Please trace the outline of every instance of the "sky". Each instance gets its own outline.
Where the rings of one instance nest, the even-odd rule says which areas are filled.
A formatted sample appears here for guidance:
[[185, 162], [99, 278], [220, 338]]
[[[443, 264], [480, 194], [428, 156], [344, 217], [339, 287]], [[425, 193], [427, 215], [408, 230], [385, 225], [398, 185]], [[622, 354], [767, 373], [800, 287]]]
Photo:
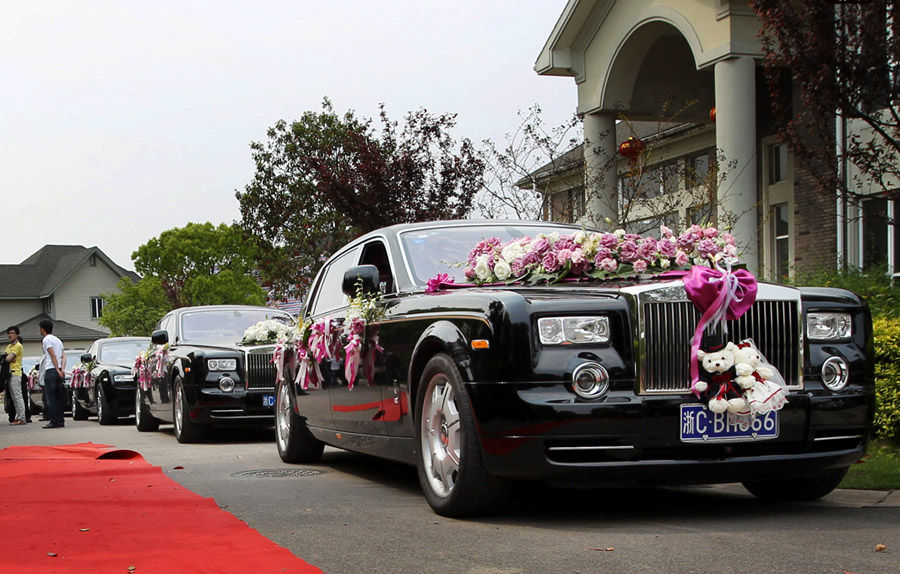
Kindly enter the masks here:
[[292, 121], [308, 110], [320, 111], [323, 97], [330, 98], [339, 114], [351, 108], [361, 117], [376, 117], [381, 102], [395, 121], [415, 109], [459, 114], [453, 137], [502, 142], [521, 122], [516, 112], [540, 104], [546, 125], [561, 125], [576, 109], [574, 79], [538, 76], [532, 67], [564, 7], [566, 0], [330, 0], [258, 1], [0, 0], [0, 191], [2, 220], [16, 231], [6, 234], [0, 263], [15, 265], [46, 244], [97, 246], [121, 266], [133, 270], [132, 252], [163, 231], [192, 222], [232, 223], [241, 219], [235, 192], [244, 188], [255, 172], [249, 143], [266, 139], [266, 129], [281, 119]]

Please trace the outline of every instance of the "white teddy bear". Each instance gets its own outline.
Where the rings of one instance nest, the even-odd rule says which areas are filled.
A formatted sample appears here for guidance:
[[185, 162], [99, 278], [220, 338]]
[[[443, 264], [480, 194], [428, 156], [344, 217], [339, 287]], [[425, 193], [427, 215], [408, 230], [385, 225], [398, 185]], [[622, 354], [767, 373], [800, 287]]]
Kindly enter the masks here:
[[752, 414], [764, 414], [770, 411], [781, 409], [787, 402], [783, 387], [780, 383], [782, 379], [775, 369], [766, 363], [758, 349], [752, 341], [748, 339], [738, 344], [734, 352], [735, 362], [735, 382], [741, 387], [743, 396]]
[[734, 413], [746, 412], [748, 406], [746, 401], [739, 390], [735, 388], [732, 378], [735, 372], [733, 368], [735, 364], [735, 352], [738, 348], [730, 341], [724, 348], [714, 351], [698, 350], [698, 357], [705, 372], [702, 379], [696, 382], [693, 388], [708, 400], [708, 408], [715, 413], [720, 413], [728, 411]]

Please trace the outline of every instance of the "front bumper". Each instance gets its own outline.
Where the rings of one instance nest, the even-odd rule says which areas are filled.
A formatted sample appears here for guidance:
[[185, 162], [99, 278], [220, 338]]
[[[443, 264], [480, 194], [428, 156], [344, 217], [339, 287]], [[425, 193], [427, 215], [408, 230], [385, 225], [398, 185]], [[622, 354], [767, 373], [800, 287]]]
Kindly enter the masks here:
[[696, 484], [756, 480], [810, 475], [825, 469], [849, 466], [863, 455], [870, 436], [874, 394], [857, 388], [838, 395], [797, 392], [789, 395], [787, 404], [779, 413], [779, 437], [771, 439], [734, 442], [682, 442], [680, 438], [680, 404], [697, 401], [690, 395], [640, 396], [631, 392], [615, 391], [598, 401], [580, 401], [560, 383], [532, 384], [467, 384], [476, 417], [487, 472], [499, 476], [595, 486], [633, 484]]
[[274, 424], [274, 389], [255, 389], [251, 390], [237, 389], [230, 392], [225, 392], [217, 388], [204, 388], [191, 391], [186, 389], [189, 406], [189, 415], [193, 423], [223, 425], [230, 423], [270, 425]]

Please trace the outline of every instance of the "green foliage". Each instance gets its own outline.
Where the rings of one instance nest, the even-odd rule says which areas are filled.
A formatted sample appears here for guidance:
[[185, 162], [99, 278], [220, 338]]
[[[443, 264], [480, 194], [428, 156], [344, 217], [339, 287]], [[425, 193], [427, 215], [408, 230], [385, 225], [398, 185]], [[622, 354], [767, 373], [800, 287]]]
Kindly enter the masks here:
[[170, 308], [169, 300], [159, 278], [148, 276], [135, 283], [128, 278], [122, 278], [117, 285], [120, 292], [103, 294], [104, 304], [103, 313], [98, 322], [111, 330], [111, 336], [149, 336], [156, 323]]
[[265, 300], [265, 293], [251, 276], [255, 269], [256, 249], [251, 241], [247, 241], [240, 226], [220, 224], [218, 228], [208, 223], [189, 223], [184, 227], [167, 230], [138, 248], [132, 255], [137, 272], [145, 276], [157, 278], [169, 301], [169, 308], [196, 305], [238, 303], [262, 304]]
[[875, 425], [878, 436], [884, 438], [900, 438], [900, 319], [883, 317], [873, 321], [874, 337], [876, 392], [876, 404]]
[[869, 444], [868, 453], [858, 464], [851, 466], [847, 475], [840, 485], [840, 488], [877, 490], [894, 490], [900, 487], [900, 454], [897, 450], [897, 446], [886, 441]]
[[364, 232], [396, 223], [465, 217], [481, 185], [484, 165], [468, 139], [458, 143], [448, 135], [456, 120], [453, 114], [433, 115], [424, 110], [408, 113], [402, 126], [388, 118], [382, 105], [377, 130], [370, 119], [357, 118], [351, 110], [339, 116], [326, 98], [320, 112], [308, 111], [292, 123], [281, 120], [267, 131], [268, 141], [250, 143], [256, 170], [253, 179], [238, 196], [244, 229], [260, 249], [257, 263], [265, 280], [280, 295], [302, 296], [321, 264], [335, 249]]
[[863, 297], [867, 302], [874, 317], [888, 316], [893, 317], [900, 317], [900, 287], [893, 284], [884, 266], [865, 271], [853, 268], [838, 271], [832, 270], [825, 270], [807, 274], [798, 277], [795, 282], [799, 286], [837, 287], [850, 290]]

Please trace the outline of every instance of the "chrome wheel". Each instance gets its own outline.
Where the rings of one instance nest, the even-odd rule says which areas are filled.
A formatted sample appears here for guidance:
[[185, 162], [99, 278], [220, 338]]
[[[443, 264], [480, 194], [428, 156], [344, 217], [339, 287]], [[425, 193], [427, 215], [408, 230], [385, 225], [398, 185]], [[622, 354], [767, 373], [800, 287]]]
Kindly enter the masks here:
[[102, 385], [98, 385], [96, 390], [96, 394], [97, 412], [98, 421], [101, 421], [105, 419], [104, 404], [104, 400], [102, 388]]
[[277, 390], [276, 415], [276, 438], [278, 442], [279, 452], [287, 452], [290, 443], [291, 423], [291, 402], [285, 385], [280, 385]]
[[425, 473], [434, 492], [440, 496], [448, 496], [454, 488], [458, 478], [462, 437], [459, 412], [456, 401], [456, 394], [448, 378], [442, 373], [438, 373], [429, 381], [424, 400], [422, 418], [421, 446]]
[[176, 435], [181, 435], [183, 430], [184, 418], [183, 410], [184, 402], [183, 390], [180, 384], [176, 386], [175, 394], [174, 413], [174, 422]]
[[140, 428], [142, 425], [142, 411], [141, 390], [139, 386], [135, 390], [135, 422], [137, 427]]

